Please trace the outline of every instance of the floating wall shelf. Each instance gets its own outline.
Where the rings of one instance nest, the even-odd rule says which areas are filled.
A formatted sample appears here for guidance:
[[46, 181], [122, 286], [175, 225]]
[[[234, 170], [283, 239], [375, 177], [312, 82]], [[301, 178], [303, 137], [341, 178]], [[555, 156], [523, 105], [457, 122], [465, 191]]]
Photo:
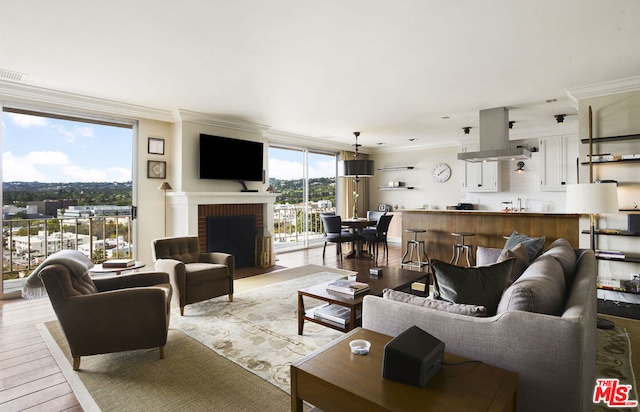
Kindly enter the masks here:
[[379, 189], [377, 190], [410, 190], [414, 189], [414, 187], [408, 186], [388, 187], [390, 186], [382, 186], [377, 188]]
[[410, 170], [414, 168], [413, 166], [397, 166], [393, 167], [384, 167], [376, 169], [379, 171], [385, 171], [404, 170]]

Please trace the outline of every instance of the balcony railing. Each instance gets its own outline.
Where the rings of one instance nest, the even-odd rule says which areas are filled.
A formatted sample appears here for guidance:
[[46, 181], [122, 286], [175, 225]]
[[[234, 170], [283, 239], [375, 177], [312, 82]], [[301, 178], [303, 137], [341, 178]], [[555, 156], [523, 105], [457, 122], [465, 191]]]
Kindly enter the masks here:
[[335, 207], [320, 207], [313, 205], [288, 205], [276, 204], [274, 207], [274, 232], [273, 236], [275, 248], [280, 249], [293, 246], [302, 246], [306, 240], [310, 242], [322, 239], [324, 235], [324, 230], [320, 216], [321, 213], [336, 212]]
[[27, 276], [48, 256], [58, 251], [68, 249], [81, 251], [96, 264], [111, 258], [125, 258], [132, 257], [132, 220], [130, 216], [103, 216], [68, 218], [26, 219], [11, 219], [3, 221], [3, 264], [2, 268], [4, 292], [21, 287], [23, 278]]
[[[79, 250], [97, 264], [111, 258], [127, 258], [133, 256], [133, 245], [129, 242], [132, 237], [132, 221], [129, 215], [66, 218], [28, 219], [11, 219], [3, 221], [3, 293], [21, 289], [23, 280], [49, 255], [64, 249]], [[273, 238], [276, 249], [302, 247], [309, 244], [320, 243], [324, 235], [324, 230], [320, 214], [336, 211], [335, 207], [319, 207], [315, 205], [276, 205], [274, 207], [274, 219]]]

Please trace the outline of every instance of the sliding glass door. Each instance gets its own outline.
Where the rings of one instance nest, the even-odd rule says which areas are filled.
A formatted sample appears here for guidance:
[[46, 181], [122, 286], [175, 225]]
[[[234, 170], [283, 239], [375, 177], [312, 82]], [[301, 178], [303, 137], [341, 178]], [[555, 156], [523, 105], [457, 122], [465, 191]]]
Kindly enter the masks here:
[[274, 208], [274, 222], [273, 235], [276, 250], [295, 249], [304, 248], [322, 243], [323, 233], [320, 217], [320, 213], [331, 211], [335, 213], [336, 197], [337, 157], [336, 153], [325, 153], [316, 151], [270, 146], [269, 151], [269, 183], [278, 194]]

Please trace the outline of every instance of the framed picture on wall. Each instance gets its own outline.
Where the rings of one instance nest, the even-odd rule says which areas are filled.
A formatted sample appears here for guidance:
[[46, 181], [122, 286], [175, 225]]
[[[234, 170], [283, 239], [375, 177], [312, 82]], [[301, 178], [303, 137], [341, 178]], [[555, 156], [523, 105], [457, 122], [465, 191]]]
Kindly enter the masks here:
[[147, 175], [148, 178], [165, 179], [166, 177], [166, 161], [156, 161], [148, 160]]
[[164, 139], [160, 138], [149, 137], [148, 140], [148, 153], [151, 154], [155, 154], [164, 155], [164, 143], [165, 143]]

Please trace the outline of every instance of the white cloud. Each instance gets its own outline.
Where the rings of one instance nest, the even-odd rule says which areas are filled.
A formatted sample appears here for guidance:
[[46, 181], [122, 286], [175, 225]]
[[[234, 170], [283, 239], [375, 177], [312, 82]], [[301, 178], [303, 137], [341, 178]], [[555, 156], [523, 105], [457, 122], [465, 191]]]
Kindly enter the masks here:
[[323, 161], [319, 160], [309, 165], [309, 178], [328, 177], [334, 177], [336, 174], [336, 166], [335, 159], [331, 158]]
[[[270, 158], [269, 161], [269, 177], [277, 179], [299, 179], [303, 177], [303, 165], [299, 162]], [[335, 160], [332, 158], [325, 160], [318, 160], [309, 165], [309, 178], [327, 177], [331, 177], [335, 176], [336, 172]]]
[[14, 113], [5, 113], [16, 125], [22, 128], [37, 127], [47, 127], [50, 123], [46, 118], [29, 115]]
[[278, 159], [269, 159], [269, 177], [277, 179], [300, 179], [303, 175], [303, 165], [299, 162], [295, 162]]
[[120, 181], [128, 181], [132, 179], [131, 170], [124, 168], [110, 168], [104, 169], [86, 168], [73, 164], [67, 155], [61, 152], [49, 151], [45, 152], [31, 152], [22, 157], [18, 157], [9, 152], [3, 153], [3, 180], [8, 181], [77, 182]]
[[39, 172], [36, 166], [33, 164], [25, 162], [24, 158], [16, 157], [11, 152], [7, 152], [2, 155], [3, 163], [3, 181], [42, 181], [47, 177]]
[[71, 130], [67, 130], [64, 125], [57, 124], [51, 126], [57, 133], [65, 138], [65, 142], [70, 143], [75, 142], [78, 137], [91, 138], [95, 136], [94, 128], [87, 126], [78, 126]]

